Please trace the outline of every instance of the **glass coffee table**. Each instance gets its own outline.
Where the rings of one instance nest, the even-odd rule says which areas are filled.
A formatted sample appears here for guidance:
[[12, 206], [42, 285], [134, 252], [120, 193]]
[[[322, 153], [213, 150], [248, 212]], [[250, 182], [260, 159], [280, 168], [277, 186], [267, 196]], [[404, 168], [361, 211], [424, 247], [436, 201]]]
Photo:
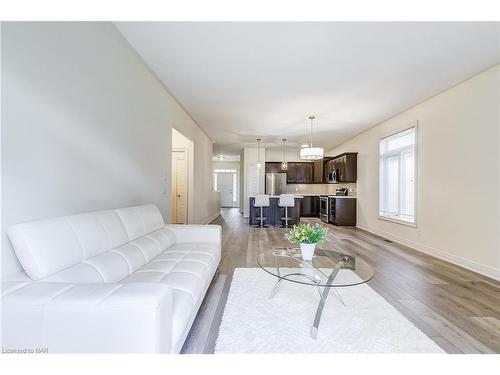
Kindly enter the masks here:
[[[258, 258], [258, 264], [262, 269], [276, 278], [276, 282], [268, 298], [273, 298], [283, 281], [316, 287], [320, 298], [313, 324], [311, 330], [311, 337], [316, 338], [324, 306], [330, 292], [332, 289], [340, 302], [345, 306], [344, 302], [336, 288], [350, 287], [368, 282], [375, 275], [372, 267], [361, 258], [327, 249], [316, 248], [315, 254], [312, 260], [303, 260], [299, 248], [274, 248], [261, 252]], [[352, 271], [347, 272], [342, 270]]]

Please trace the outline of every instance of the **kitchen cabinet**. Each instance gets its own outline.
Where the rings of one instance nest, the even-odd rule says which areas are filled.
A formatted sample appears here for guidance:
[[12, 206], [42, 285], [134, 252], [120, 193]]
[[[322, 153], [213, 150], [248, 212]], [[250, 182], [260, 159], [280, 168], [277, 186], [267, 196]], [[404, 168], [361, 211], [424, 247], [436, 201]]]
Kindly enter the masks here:
[[340, 226], [356, 226], [356, 198], [347, 198], [335, 197], [329, 196], [329, 222], [335, 225]]
[[287, 173], [287, 184], [319, 184], [328, 183], [328, 173], [334, 169], [338, 169], [340, 177], [339, 182], [356, 182], [357, 176], [357, 153], [346, 153], [334, 158], [328, 157], [312, 162], [288, 162], [288, 168], [285, 172], [281, 170], [281, 162], [265, 162], [265, 173]]
[[304, 184], [313, 183], [313, 164], [309, 162], [288, 162], [288, 169], [285, 171], [281, 170], [281, 162], [265, 162], [265, 173], [287, 173], [287, 183], [297, 183]]
[[304, 184], [313, 183], [313, 167], [312, 163], [308, 162], [288, 162], [287, 179], [287, 183]]
[[319, 196], [304, 196], [301, 200], [300, 212], [300, 216], [303, 217], [319, 217]]
[[352, 183], [357, 181], [357, 153], [345, 153], [334, 157], [333, 159], [326, 162], [326, 173], [336, 169], [339, 172], [338, 177], [338, 183]]
[[328, 173], [329, 171], [327, 167], [328, 162], [333, 158], [327, 157], [322, 158], [324, 159], [317, 160], [313, 162], [313, 182], [316, 183], [327, 183], [328, 181]]

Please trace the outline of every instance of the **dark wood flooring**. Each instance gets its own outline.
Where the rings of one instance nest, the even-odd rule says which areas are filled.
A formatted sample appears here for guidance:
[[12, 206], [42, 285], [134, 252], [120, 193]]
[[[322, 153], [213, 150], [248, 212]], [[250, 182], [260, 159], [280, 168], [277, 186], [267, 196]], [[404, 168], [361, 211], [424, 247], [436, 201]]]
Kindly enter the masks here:
[[[338, 250], [353, 253], [367, 261], [375, 269], [375, 276], [368, 284], [414, 324], [448, 353], [500, 353], [500, 283], [491, 279], [396, 243], [389, 242], [382, 238], [354, 227], [337, 227], [327, 224], [331, 234], [328, 245]], [[225, 285], [213, 321], [208, 324], [210, 331], [203, 353], [213, 352], [234, 269], [248, 267], [258, 267], [256, 259], [259, 252], [272, 246], [287, 246], [284, 237], [284, 229], [273, 227], [262, 229], [249, 227], [247, 220], [243, 218], [238, 209], [222, 209], [222, 215], [212, 222], [223, 227], [222, 259], [220, 265], [220, 274], [226, 275]]]

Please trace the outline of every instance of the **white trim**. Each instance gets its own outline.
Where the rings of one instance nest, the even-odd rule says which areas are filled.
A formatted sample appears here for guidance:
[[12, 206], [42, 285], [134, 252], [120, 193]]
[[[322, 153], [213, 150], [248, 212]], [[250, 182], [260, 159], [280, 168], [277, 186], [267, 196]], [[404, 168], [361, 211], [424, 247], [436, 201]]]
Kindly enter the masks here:
[[221, 211], [219, 209], [218, 212], [217, 212], [213, 215], [209, 217], [201, 223], [204, 224], [202, 225], [208, 224], [215, 219], [221, 215]]
[[[420, 191], [419, 186], [419, 172], [418, 170], [420, 166], [419, 157], [419, 130], [418, 132], [419, 123], [418, 119], [409, 122], [409, 125], [404, 128], [385, 134], [378, 139], [376, 152], [377, 158], [377, 218], [390, 221], [400, 224], [408, 225], [416, 228], [419, 216], [418, 211], [418, 192]], [[414, 143], [413, 147], [414, 157], [414, 222], [412, 223], [384, 217], [379, 215], [380, 211], [380, 143], [382, 140], [398, 133], [404, 132], [414, 127]]]
[[407, 221], [401, 220], [394, 218], [387, 217], [379, 215], [378, 214], [377, 218], [382, 220], [389, 221], [395, 223], [404, 225], [415, 228], [417, 227], [416, 223], [414, 223]]
[[405, 239], [398, 236], [363, 225], [358, 225], [356, 227], [379, 236], [386, 238], [403, 245], [424, 253], [449, 262], [456, 265], [477, 273], [490, 278], [500, 281], [500, 271], [492, 267], [481, 264], [449, 253], [417, 242]]

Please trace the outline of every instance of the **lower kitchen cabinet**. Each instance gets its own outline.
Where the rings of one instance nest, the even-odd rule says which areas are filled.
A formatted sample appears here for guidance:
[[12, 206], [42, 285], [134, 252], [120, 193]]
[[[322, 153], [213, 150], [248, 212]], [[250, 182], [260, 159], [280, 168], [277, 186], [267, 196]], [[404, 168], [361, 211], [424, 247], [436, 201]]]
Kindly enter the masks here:
[[329, 197], [329, 223], [340, 226], [356, 226], [356, 198], [341, 198]]
[[301, 201], [300, 214], [301, 217], [319, 217], [319, 196], [304, 196]]

